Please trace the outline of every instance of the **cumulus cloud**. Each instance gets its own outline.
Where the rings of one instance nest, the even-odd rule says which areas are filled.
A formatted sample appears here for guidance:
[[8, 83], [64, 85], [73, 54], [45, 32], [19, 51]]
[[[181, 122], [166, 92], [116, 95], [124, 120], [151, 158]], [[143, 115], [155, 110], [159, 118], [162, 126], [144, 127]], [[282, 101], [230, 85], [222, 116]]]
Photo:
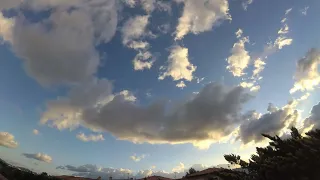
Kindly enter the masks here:
[[180, 161], [179, 165], [178, 165], [172, 169], [172, 172], [180, 172], [185, 170], [185, 165], [181, 162]]
[[183, 82], [185, 81], [180, 81], [177, 85], [176, 83], [176, 87], [181, 88], [182, 89], [186, 87], [185, 83]]
[[174, 81], [183, 80], [192, 81], [194, 77], [193, 78], [193, 74], [197, 67], [190, 63], [188, 56], [188, 49], [184, 47], [179, 46], [175, 46], [171, 48], [169, 57], [168, 58], [168, 65], [165, 67], [161, 67], [160, 70], [164, 71], [160, 74], [159, 79], [162, 80], [166, 77], [171, 77]]
[[34, 135], [38, 135], [39, 133], [40, 132], [36, 129], [34, 129], [33, 132]]
[[130, 7], [131, 8], [133, 8], [139, 5], [140, 6], [146, 11], [146, 13], [150, 14], [151, 13], [155, 10], [171, 12], [171, 3], [169, 2], [164, 1], [160, 0], [123, 0], [124, 4]]
[[143, 154], [141, 156], [137, 156], [135, 153], [134, 155], [130, 156], [130, 159], [136, 162], [138, 162], [145, 158], [147, 156]]
[[146, 35], [146, 28], [149, 22], [149, 16], [147, 15], [142, 16], [138, 15], [139, 16], [136, 16], [127, 20], [124, 24], [121, 30], [122, 34], [123, 44], [126, 45], [134, 40], [138, 39], [141, 37]]
[[175, 40], [179, 40], [183, 39], [183, 37], [189, 33], [197, 34], [202, 32], [209, 31], [215, 26], [227, 19], [231, 19], [231, 16], [229, 14], [229, 5], [227, 0], [195, 0], [197, 1], [191, 0], [175, 0], [179, 3], [183, 2], [184, 6], [182, 15], [179, 19], [175, 34]]
[[304, 127], [307, 128], [310, 126], [313, 126], [314, 129], [319, 129], [320, 127], [320, 103], [316, 104], [318, 105], [313, 106], [313, 107], [310, 113], [310, 116], [305, 119], [304, 122]]
[[150, 69], [155, 61], [155, 57], [153, 57], [151, 53], [148, 51], [142, 52], [140, 51], [135, 57], [133, 61], [134, 69], [135, 70], [139, 70]]
[[15, 22], [14, 18], [8, 18], [4, 17], [2, 13], [0, 11], [0, 44], [2, 41], [7, 42], [12, 42], [12, 30]]
[[49, 156], [49, 155], [41, 153], [31, 154], [25, 153], [21, 155], [25, 156], [27, 158], [32, 159], [39, 160], [37, 161], [42, 161], [47, 163], [51, 163], [52, 161], [52, 157]]
[[[32, 22], [20, 15], [15, 16], [11, 33], [11, 38], [6, 38], [10, 43], [15, 54], [23, 59], [25, 68], [28, 74], [44, 85], [67, 84], [79, 83], [90, 79], [96, 72], [99, 65], [99, 55], [94, 46], [101, 41], [107, 42], [112, 38], [115, 33], [117, 24], [117, 10], [115, 1], [99, 1], [73, 1], [68, 4], [63, 1], [52, 1], [51, 5], [48, 1], [30, 1], [29, 4], [35, 4], [33, 8], [39, 8], [50, 7], [54, 5], [58, 7], [64, 6], [58, 10], [53, 10], [48, 19], [36, 23]], [[75, 10], [69, 12], [66, 7], [72, 7], [76, 6]], [[77, 68], [73, 68], [76, 64]]]
[[105, 140], [102, 134], [98, 134], [96, 135], [92, 134], [88, 135], [88, 136], [83, 133], [79, 133], [78, 135], [77, 133], [77, 138], [82, 141], [87, 142], [92, 141], [94, 142], [103, 141]]
[[110, 168], [98, 167], [97, 165], [87, 164], [86, 165], [78, 166], [78, 167], [70, 165], [62, 166], [58, 166], [57, 169], [61, 169], [68, 170], [74, 172], [73, 176], [79, 176], [91, 178], [104, 177], [110, 177], [110, 176], [114, 179], [126, 179], [128, 176], [128, 172], [130, 175], [133, 171], [128, 169], [118, 168], [120, 169]]
[[16, 148], [18, 146], [18, 142], [16, 141], [14, 136], [11, 134], [7, 132], [0, 132], [0, 146], [6, 147], [9, 148]]
[[308, 51], [305, 56], [298, 61], [295, 75], [294, 77], [295, 81], [294, 86], [290, 91], [290, 93], [293, 93], [297, 91], [310, 91], [317, 87], [320, 83], [320, 75], [318, 69], [319, 64], [320, 66], [320, 51], [317, 49], [312, 48]]
[[249, 38], [247, 37], [242, 37], [242, 34], [243, 32], [240, 28], [236, 33], [236, 35], [239, 40], [239, 41], [234, 44], [232, 49], [231, 52], [231, 56], [227, 58], [228, 65], [227, 68], [233, 75], [239, 77], [244, 75], [244, 73], [243, 71], [248, 67], [251, 58], [248, 52], [245, 48], [245, 44], [249, 42]]
[[250, 99], [249, 95], [245, 93], [243, 87], [236, 87], [232, 88], [217, 84], [208, 84], [196, 95], [189, 99], [179, 102], [156, 101], [148, 106], [140, 106], [130, 98], [131, 94], [122, 93], [110, 94], [110, 92], [100, 91], [103, 87], [107, 88], [110, 86], [106, 81], [104, 85], [96, 84], [91, 88], [87, 89], [81, 88], [72, 90], [67, 97], [51, 101], [47, 104], [47, 109], [42, 116], [42, 123], [46, 123], [52, 126], [60, 129], [75, 128], [79, 126], [83, 126], [95, 131], [101, 131], [108, 132], [120, 140], [126, 140], [137, 143], [147, 142], [150, 143], [169, 143], [173, 144], [182, 143], [191, 143], [200, 148], [203, 144], [207, 147], [212, 143], [217, 141], [221, 138], [229, 135], [242, 120], [241, 113], [242, 105]]
[[292, 100], [288, 104], [281, 108], [276, 108], [273, 104], [269, 104], [267, 111], [267, 113], [262, 115], [254, 111], [246, 115], [247, 122], [246, 120], [240, 127], [238, 139], [240, 139], [245, 144], [252, 142], [252, 141], [256, 143], [260, 142], [265, 139], [261, 135], [262, 133], [272, 135], [282, 135], [283, 131], [288, 128], [295, 125], [299, 117], [299, 112], [295, 109], [297, 105], [297, 100]]
[[7, 9], [16, 8], [17, 7], [21, 4], [22, 0], [1, 0], [0, 5], [0, 11], [5, 10], [3, 9]]

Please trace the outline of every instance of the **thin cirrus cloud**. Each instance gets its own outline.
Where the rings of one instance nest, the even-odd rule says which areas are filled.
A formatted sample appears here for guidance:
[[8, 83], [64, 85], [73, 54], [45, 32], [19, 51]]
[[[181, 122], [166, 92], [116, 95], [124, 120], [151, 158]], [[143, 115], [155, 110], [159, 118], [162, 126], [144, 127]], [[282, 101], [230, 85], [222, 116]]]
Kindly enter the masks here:
[[51, 163], [52, 161], [52, 157], [46, 154], [41, 153], [31, 154], [25, 153], [21, 155], [23, 155], [23, 156], [30, 159], [34, 159], [40, 161], [48, 163]]
[[83, 133], [78, 133], [76, 137], [80, 140], [84, 142], [90, 142], [90, 141], [94, 142], [103, 141], [105, 140], [102, 134], [93, 135], [95, 134], [86, 135]]
[[15, 137], [11, 134], [7, 132], [0, 132], [0, 146], [1, 146], [9, 148], [14, 148], [18, 147], [18, 143], [15, 139]]

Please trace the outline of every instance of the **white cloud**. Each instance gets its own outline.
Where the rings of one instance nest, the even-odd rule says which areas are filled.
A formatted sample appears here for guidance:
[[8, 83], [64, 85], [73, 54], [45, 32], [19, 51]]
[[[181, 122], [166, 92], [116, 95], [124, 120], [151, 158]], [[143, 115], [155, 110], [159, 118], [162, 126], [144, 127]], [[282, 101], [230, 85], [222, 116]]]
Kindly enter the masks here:
[[82, 141], [87, 142], [92, 141], [94, 142], [103, 141], [105, 140], [102, 134], [98, 134], [96, 135], [92, 134], [88, 135], [88, 136], [83, 133], [79, 133], [78, 135], [77, 133], [77, 138]]
[[276, 40], [274, 45], [279, 49], [281, 49], [285, 46], [291, 45], [293, 41], [293, 39], [284, 37], [278, 37]]
[[130, 159], [136, 162], [138, 162], [145, 158], [147, 156], [143, 154], [141, 156], [137, 156], [135, 153], [134, 155], [130, 156]]
[[255, 77], [259, 77], [260, 73], [264, 70], [266, 63], [264, 61], [263, 62], [261, 58], [259, 58], [254, 61], [254, 65], [253, 76]]
[[278, 32], [278, 34], [287, 34], [289, 32], [289, 28], [287, 24], [285, 24], [284, 27], [281, 28]]
[[172, 169], [172, 172], [183, 172], [185, 169], [185, 165], [181, 162], [180, 161], [179, 165], [178, 165]]
[[255, 92], [259, 91], [260, 90], [260, 86], [258, 85], [256, 85], [252, 87], [251, 86], [250, 91]]
[[2, 13], [0, 11], [0, 45], [2, 40], [5, 42], [12, 42], [12, 31], [15, 21], [13, 18], [8, 18], [4, 17]]
[[291, 12], [293, 8], [290, 8], [285, 11], [285, 15], [287, 15]]
[[0, 146], [3, 146], [9, 148], [16, 148], [18, 146], [18, 142], [16, 141], [14, 136], [11, 134], [7, 132], [0, 132]]
[[146, 52], [139, 52], [135, 57], [133, 61], [134, 69], [135, 70], [137, 71], [138, 70], [150, 69], [155, 61], [155, 57], [153, 57], [151, 53], [148, 51], [144, 51]]
[[146, 28], [149, 22], [149, 15], [141, 16], [137, 15], [139, 16], [136, 16], [127, 20], [124, 24], [121, 30], [122, 34], [123, 44], [126, 45], [130, 44], [133, 40], [136, 40], [144, 36], [146, 36]]
[[41, 153], [31, 154], [25, 153], [21, 155], [25, 156], [27, 158], [34, 159], [40, 161], [46, 162], [47, 163], [51, 163], [52, 161], [52, 157], [49, 156], [49, 155]]
[[306, 53], [305, 57], [302, 58], [298, 61], [295, 75], [294, 77], [295, 81], [294, 86], [290, 91], [290, 93], [293, 93], [297, 91], [310, 91], [317, 87], [320, 83], [320, 75], [318, 69], [318, 67], [320, 63], [320, 51], [316, 49], [312, 49]]
[[215, 26], [224, 20], [232, 18], [229, 14], [229, 5], [227, 0], [175, 0], [179, 3], [183, 1], [184, 5], [182, 16], [179, 19], [178, 25], [176, 28], [176, 32], [175, 40], [179, 40], [183, 39], [183, 37], [189, 33], [197, 34], [202, 32], [209, 31]]
[[186, 87], [185, 83], [183, 82], [185, 81], [180, 81], [177, 85], [176, 83], [176, 87], [181, 88], [182, 89]]
[[245, 44], [249, 42], [249, 38], [247, 37], [242, 37], [242, 33], [243, 33], [241, 29], [239, 29], [236, 33], [236, 35], [239, 40], [239, 41], [234, 44], [232, 49], [231, 50], [231, 57], [230, 55], [227, 59], [228, 64], [227, 69], [235, 76], [239, 77], [244, 75], [245, 74], [244, 71], [248, 66], [251, 58], [248, 52], [245, 48]]
[[309, 8], [309, 6], [307, 6], [301, 10], [299, 11], [303, 14], [302, 15], [306, 16]]
[[39, 133], [40, 132], [36, 129], [34, 129], [33, 132], [34, 135], [38, 135]]
[[132, 41], [128, 44], [127, 45], [128, 47], [133, 49], [138, 50], [148, 49], [150, 45], [149, 44], [148, 42], [142, 41]]
[[122, 95], [124, 99], [125, 100], [129, 102], [135, 102], [137, 99], [131, 92], [127, 90], [124, 90], [120, 92], [119, 95]]
[[253, 0], [243, 0], [242, 5], [244, 10], [247, 10], [248, 6], [253, 3]]
[[175, 46], [171, 48], [171, 50], [170, 54], [168, 58], [168, 65], [169, 66], [160, 68], [160, 69], [164, 71], [160, 74], [159, 79], [162, 80], [166, 77], [173, 77], [171, 78], [175, 81], [182, 80], [192, 81], [193, 79], [193, 72], [197, 69], [195, 68], [197, 67], [190, 63], [189, 59], [188, 58], [188, 49], [180, 46]]
[[124, 3], [131, 8], [133, 8], [137, 6], [138, 5], [142, 7], [146, 12], [148, 14], [150, 14], [155, 10], [171, 12], [171, 3], [169, 0], [168, 2], [160, 0], [123, 0]]

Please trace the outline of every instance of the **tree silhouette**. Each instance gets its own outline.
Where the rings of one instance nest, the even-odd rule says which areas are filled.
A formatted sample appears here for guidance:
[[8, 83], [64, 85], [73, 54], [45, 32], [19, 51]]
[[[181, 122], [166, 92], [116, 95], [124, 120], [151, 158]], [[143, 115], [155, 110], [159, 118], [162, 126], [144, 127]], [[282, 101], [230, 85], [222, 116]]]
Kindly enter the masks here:
[[277, 136], [273, 136], [262, 134], [262, 135], [271, 141], [267, 147], [263, 148], [256, 147], [257, 154], [252, 155], [248, 163], [242, 160], [239, 156], [232, 154], [224, 156], [227, 161], [232, 164], [237, 164], [249, 171], [250, 179], [261, 180], [275, 180], [279, 179], [306, 180], [313, 180], [320, 179], [320, 173], [319, 169], [320, 165], [320, 130], [309, 131], [304, 138], [296, 128], [291, 128], [291, 137], [284, 140]]
[[189, 172], [186, 172], [186, 176], [193, 174], [197, 172], [199, 171], [197, 171], [193, 168], [191, 168], [187, 171]]

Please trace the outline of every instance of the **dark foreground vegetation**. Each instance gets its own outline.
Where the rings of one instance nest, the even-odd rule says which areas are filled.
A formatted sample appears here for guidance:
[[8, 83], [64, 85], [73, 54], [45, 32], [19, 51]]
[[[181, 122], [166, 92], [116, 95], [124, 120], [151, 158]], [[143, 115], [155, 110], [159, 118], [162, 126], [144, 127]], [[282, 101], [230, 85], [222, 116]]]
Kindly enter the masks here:
[[[251, 158], [248, 163], [240, 158], [242, 157], [232, 154], [228, 155], [224, 155], [225, 159], [232, 164], [236, 164], [241, 166], [241, 171], [237, 171], [228, 169], [224, 169], [214, 172], [214, 174], [224, 180], [320, 180], [320, 130], [314, 130], [307, 133], [305, 137], [300, 134], [296, 128], [291, 128], [291, 137], [287, 139], [282, 139], [277, 136], [271, 136], [264, 134], [262, 135], [270, 140], [269, 146], [262, 148], [257, 147], [257, 153], [251, 156]], [[25, 169], [18, 168], [10, 165], [0, 159], [0, 173], [9, 180], [59, 180], [60, 178], [49, 176], [45, 173], [37, 174]], [[191, 168], [183, 179], [190, 177], [190, 175], [198, 172]]]
[[320, 130], [314, 130], [307, 133], [307, 136], [303, 137], [296, 128], [291, 128], [291, 137], [287, 139], [282, 139], [277, 136], [271, 136], [264, 134], [262, 135], [271, 141], [267, 147], [263, 148], [256, 148], [257, 154], [252, 155], [248, 163], [240, 159], [241, 157], [233, 154], [224, 156], [227, 161], [232, 164], [237, 164], [249, 172], [246, 175], [234, 173], [226, 174], [225, 179], [254, 180], [320, 180]]

